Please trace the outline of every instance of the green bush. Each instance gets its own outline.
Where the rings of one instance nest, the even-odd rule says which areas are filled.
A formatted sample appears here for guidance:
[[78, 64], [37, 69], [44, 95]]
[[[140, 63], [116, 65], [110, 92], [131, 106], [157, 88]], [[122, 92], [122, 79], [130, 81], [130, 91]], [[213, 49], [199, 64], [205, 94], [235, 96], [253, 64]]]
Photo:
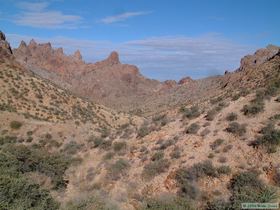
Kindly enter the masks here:
[[17, 160], [17, 164], [15, 166], [17, 171], [22, 173], [31, 172], [38, 172], [42, 173], [51, 178], [53, 184], [55, 189], [57, 189], [66, 187], [67, 182], [64, 178], [64, 174], [66, 170], [69, 166], [72, 159], [59, 154], [50, 154], [43, 150], [36, 149], [32, 149], [24, 145], [5, 145], [2, 149], [2, 151]]
[[144, 167], [142, 174], [144, 178], [149, 179], [154, 178], [152, 177], [159, 175], [157, 174], [163, 173], [169, 168], [170, 164], [170, 162], [166, 159], [161, 159], [157, 161], [153, 161], [146, 165]]
[[229, 125], [226, 129], [227, 132], [232, 133], [236, 135], [241, 136], [245, 134], [246, 132], [246, 125], [244, 124], [240, 124], [236, 122], [233, 122], [229, 124]]
[[265, 184], [258, 178], [259, 174], [255, 172], [249, 172], [251, 171], [247, 172], [242, 172], [235, 175], [233, 177], [230, 182], [230, 189], [232, 192], [231, 200], [232, 202], [232, 208], [235, 209], [241, 209], [241, 203], [255, 203], [253, 202], [264, 203], [271, 202], [277, 198], [276, 191], [270, 187]]
[[229, 121], [233, 121], [237, 120], [238, 116], [237, 114], [232, 112], [233, 113], [229, 113], [226, 117], [226, 120]]
[[189, 134], [196, 134], [200, 128], [200, 125], [196, 123], [193, 123], [186, 129], [186, 133]]
[[196, 105], [194, 106], [193, 106], [189, 108], [182, 107], [181, 110], [182, 113], [183, 111], [184, 117], [185, 117], [189, 119], [193, 119], [199, 117], [201, 113], [198, 106]]
[[13, 129], [17, 130], [21, 128], [22, 127], [22, 123], [18, 121], [13, 121], [10, 123], [10, 127]]
[[[24, 166], [22, 161], [19, 157], [12, 154], [7, 149], [0, 151], [0, 194], [1, 200], [0, 205], [0, 209], [26, 209], [35, 210], [39, 209], [46, 210], [53, 210], [58, 209], [59, 205], [53, 199], [48, 191], [41, 189], [39, 185], [32, 183], [28, 180], [27, 180], [23, 174], [24, 172]], [[24, 158], [24, 152], [22, 156]]]

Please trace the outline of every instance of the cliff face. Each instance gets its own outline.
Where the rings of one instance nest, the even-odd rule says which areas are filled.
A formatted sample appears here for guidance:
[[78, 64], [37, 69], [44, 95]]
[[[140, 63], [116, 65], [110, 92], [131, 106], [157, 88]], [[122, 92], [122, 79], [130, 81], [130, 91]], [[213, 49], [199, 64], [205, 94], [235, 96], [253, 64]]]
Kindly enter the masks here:
[[5, 34], [0, 31], [0, 62], [4, 62], [6, 60], [11, 58], [13, 53], [9, 44], [6, 40]]
[[114, 108], [118, 108], [124, 104], [128, 104], [135, 103], [138, 97], [149, 95], [159, 90], [165, 85], [155, 80], [151, 80], [146, 78], [140, 74], [138, 69], [136, 66], [120, 63], [118, 52], [112, 52], [107, 59], [96, 63], [85, 63], [82, 59], [81, 51], [77, 51], [72, 55], [67, 56], [63, 53], [63, 49], [53, 49], [50, 43], [38, 44], [32, 39], [29, 44], [22, 42], [18, 48], [13, 51], [17, 60], [17, 61], [33, 72], [47, 79], [51, 80], [58, 85], [68, 89], [72, 92], [78, 95]]

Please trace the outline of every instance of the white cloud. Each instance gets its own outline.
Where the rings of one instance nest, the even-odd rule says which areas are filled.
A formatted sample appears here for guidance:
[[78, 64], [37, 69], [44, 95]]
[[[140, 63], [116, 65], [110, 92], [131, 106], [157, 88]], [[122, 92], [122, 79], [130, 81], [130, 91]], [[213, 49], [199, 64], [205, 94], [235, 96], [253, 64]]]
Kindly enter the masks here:
[[[33, 37], [37, 42], [51, 42], [54, 47], [63, 47], [66, 53], [73, 53], [76, 49], [80, 49], [85, 60], [89, 62], [94, 62], [106, 58], [112, 50], [116, 50], [119, 52], [121, 61], [125, 63], [134, 64], [138, 66], [143, 74], [150, 77], [162, 80], [171, 79], [179, 79], [185, 76], [191, 76], [194, 78], [199, 78], [219, 74], [223, 74], [225, 70], [234, 70], [238, 68], [241, 58], [247, 54], [252, 53], [256, 50], [255, 46], [242, 45], [226, 39], [218, 34], [208, 34], [198, 37], [175, 36], [171, 37], [157, 37], [120, 43], [115, 43], [108, 41], [79, 40], [64, 37], [42, 38]], [[7, 34], [7, 38], [11, 43], [13, 47], [17, 47], [21, 40], [29, 41], [32, 37], [11, 34]]]
[[100, 22], [106, 24], [110, 24], [118, 22], [121, 22], [133, 17], [146, 15], [152, 13], [149, 11], [140, 11], [136, 12], [127, 12], [120, 14], [112, 16], [109, 16], [104, 18], [100, 20]]
[[75, 15], [64, 14], [63, 12], [54, 10], [49, 10], [47, 9], [49, 4], [48, 2], [40, 2], [34, 3], [26, 2], [22, 2], [17, 5], [22, 11], [13, 18], [13, 22], [17, 24], [17, 25], [28, 26], [38, 28], [50, 28], [48, 29], [64, 28], [71, 29], [78, 28], [80, 23], [81, 23], [82, 17]]

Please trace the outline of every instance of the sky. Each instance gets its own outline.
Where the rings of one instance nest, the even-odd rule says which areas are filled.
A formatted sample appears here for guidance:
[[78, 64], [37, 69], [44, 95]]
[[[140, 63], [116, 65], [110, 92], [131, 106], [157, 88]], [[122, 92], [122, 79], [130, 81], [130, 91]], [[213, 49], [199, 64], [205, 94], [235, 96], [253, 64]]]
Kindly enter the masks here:
[[173, 79], [178, 80], [183, 77], [190, 76], [195, 79], [224, 73], [225, 70], [233, 70], [237, 69], [243, 56], [253, 53], [256, 49], [265, 47], [269, 44], [280, 45], [280, 17], [279, 13], [280, 5], [280, 0], [47, 0], [41, 0], [37, 1], [31, 0], [22, 1], [18, 0], [1, 0], [0, 13], [0, 28], [6, 35], [13, 48], [18, 47], [21, 40], [28, 42], [33, 38], [39, 43], [46, 42], [51, 42], [53, 47], [63, 47], [65, 53], [71, 54], [79, 48], [86, 62], [94, 62], [104, 59], [114, 50], [119, 52], [121, 62], [137, 65], [141, 73], [149, 78], [161, 80]]

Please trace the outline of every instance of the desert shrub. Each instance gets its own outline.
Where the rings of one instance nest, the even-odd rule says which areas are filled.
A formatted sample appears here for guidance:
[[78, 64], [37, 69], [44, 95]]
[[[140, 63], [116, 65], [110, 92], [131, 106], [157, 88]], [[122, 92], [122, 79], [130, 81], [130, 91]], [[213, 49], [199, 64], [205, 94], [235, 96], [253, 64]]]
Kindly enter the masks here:
[[151, 131], [148, 127], [147, 125], [142, 125], [139, 129], [137, 133], [137, 136], [142, 138], [149, 134]]
[[[1, 196], [0, 209], [28, 209], [33, 210], [37, 209], [48, 210], [54, 210], [59, 209], [58, 203], [51, 197], [50, 193], [46, 190], [41, 189], [39, 185], [31, 183], [22, 175], [13, 170], [14, 173], [6, 172], [11, 169], [3, 168], [1, 163], [0, 186], [0, 194]], [[1, 161], [2, 163], [3, 158], [2, 154], [0, 154]]]
[[161, 159], [157, 161], [153, 161], [146, 165], [144, 167], [142, 174], [144, 178], [149, 179], [153, 178], [153, 177], [158, 175], [159, 174], [164, 172], [169, 168], [170, 162], [166, 159]]
[[28, 136], [32, 136], [33, 135], [33, 131], [27, 131], [26, 135]]
[[280, 96], [275, 99], [276, 102], [280, 102]]
[[190, 180], [195, 180], [195, 181], [205, 176], [215, 177], [217, 176], [217, 172], [214, 166], [213, 166], [211, 161], [207, 161], [206, 159], [206, 161], [199, 163], [194, 164], [193, 166], [188, 169], [187, 175]]
[[259, 132], [263, 135], [253, 142], [253, 145], [257, 146], [260, 145], [266, 146], [269, 152], [274, 152], [277, 146], [278, 147], [280, 144], [280, 130], [277, 129], [276, 130], [274, 125], [269, 123], [266, 127], [265, 127]]
[[126, 149], [127, 145], [126, 142], [114, 142], [113, 145], [113, 149], [115, 152], [119, 152]]
[[193, 119], [199, 117], [201, 113], [198, 106], [196, 105], [194, 106], [193, 106], [189, 108], [184, 108], [186, 107], [181, 108], [181, 112], [183, 112], [184, 117], [188, 118], [189, 119]]
[[191, 134], [196, 134], [200, 128], [200, 125], [196, 123], [192, 123], [186, 130], [186, 133]]
[[237, 120], [238, 115], [237, 114], [232, 112], [233, 113], [229, 113], [226, 117], [226, 120], [229, 121], [233, 121]]
[[244, 124], [240, 124], [236, 122], [233, 122], [229, 124], [229, 125], [226, 129], [227, 132], [232, 133], [236, 135], [241, 136], [245, 134], [246, 132], [246, 125]]
[[115, 154], [116, 153], [111, 152], [107, 152], [103, 157], [104, 160], [109, 160], [113, 158]]
[[244, 114], [245, 115], [252, 116], [257, 114], [263, 111], [264, 111], [264, 103], [263, 101], [259, 101], [257, 102], [250, 102], [252, 103], [248, 105], [244, 105], [243, 109], [241, 110]]
[[208, 156], [209, 159], [211, 159], [215, 157], [216, 156], [212, 153], [211, 152]]
[[91, 136], [88, 140], [88, 142], [91, 146], [92, 148], [96, 148], [100, 146], [104, 143], [104, 139], [100, 137]]
[[159, 148], [157, 149], [164, 150], [169, 147], [175, 144], [175, 141], [171, 139], [169, 139], [165, 141], [163, 140], [157, 144], [160, 144]]
[[168, 119], [166, 115], [164, 113], [163, 115], [159, 115], [152, 118], [152, 120], [153, 122], [161, 125], [162, 126], [166, 125], [168, 123]]
[[143, 210], [191, 210], [193, 209], [191, 205], [188, 200], [178, 197], [173, 197], [167, 198], [165, 197], [161, 199], [158, 198], [154, 199], [149, 199], [145, 201], [143, 207], [140, 209]]
[[10, 125], [11, 128], [16, 130], [21, 128], [22, 127], [22, 123], [18, 121], [12, 121], [11, 120]]
[[275, 171], [275, 173], [273, 177], [273, 181], [275, 182], [276, 186], [278, 186], [279, 188], [280, 184], [280, 169], [278, 168], [276, 168]]
[[230, 174], [231, 172], [231, 170], [229, 166], [223, 165], [217, 168], [218, 175], [219, 174]]
[[225, 153], [226, 153], [232, 149], [233, 147], [233, 145], [229, 144], [230, 145], [226, 145], [223, 149], [222, 151]]
[[210, 146], [212, 150], [214, 150], [218, 148], [219, 146], [223, 144], [225, 140], [223, 139], [216, 139]]
[[0, 136], [0, 145], [9, 144], [16, 143], [17, 141], [17, 137], [13, 136]]
[[207, 203], [206, 210], [230, 210], [231, 208], [231, 203], [228, 201], [223, 200], [219, 199], [216, 199], [212, 201]]
[[78, 199], [72, 200], [67, 203], [64, 208], [60, 208], [63, 210], [119, 210], [119, 208], [115, 205], [111, 203], [110, 204], [106, 198], [106, 200], [100, 196], [99, 196], [95, 195], [97, 196], [92, 196], [82, 199]]
[[175, 146], [173, 150], [170, 154], [170, 157], [173, 159], [177, 159], [181, 157], [181, 151], [179, 147], [177, 146]]
[[163, 151], [159, 151], [159, 152], [154, 153], [151, 158], [152, 161], [157, 161], [164, 158], [164, 152]]
[[223, 156], [219, 157], [218, 161], [221, 163], [223, 163], [227, 162], [227, 158]]
[[265, 95], [272, 96], [276, 96], [277, 94], [278, 92], [279, 94], [280, 84], [279, 80], [273, 80], [275, 81], [271, 81], [268, 85], [265, 90]]
[[211, 121], [214, 120], [215, 117], [217, 113], [218, 112], [214, 109], [212, 109], [208, 111], [205, 117], [205, 118], [207, 121]]
[[115, 180], [119, 179], [122, 175], [124, 175], [127, 170], [130, 166], [130, 165], [128, 161], [124, 159], [120, 159], [115, 162], [115, 163], [111, 165], [108, 171], [108, 175], [109, 175], [111, 179]]
[[54, 189], [63, 188], [66, 186], [67, 182], [64, 178], [64, 174], [66, 170], [69, 166], [71, 161], [71, 158], [66, 157], [60, 154], [50, 154], [43, 150], [33, 149], [23, 145], [13, 145], [9, 144], [2, 147], [2, 152], [14, 160], [15, 160], [15, 164], [9, 166], [19, 173], [34, 172], [38, 172], [42, 173], [51, 178]]
[[112, 145], [112, 141], [110, 140], [105, 140], [105, 142], [104, 140], [100, 146], [99, 144], [99, 148], [105, 150], [110, 150]]
[[256, 202], [261, 203], [265, 203], [270, 202], [277, 198], [276, 191], [262, 182], [259, 178], [259, 174], [255, 172], [249, 172], [242, 172], [235, 175], [233, 177], [230, 182], [230, 190], [232, 191], [232, 195], [230, 200], [232, 201], [232, 208], [235, 209], [241, 209], [241, 203], [252, 203]]
[[72, 141], [71, 141], [65, 145], [62, 151], [69, 155], [74, 155], [78, 153], [82, 148], [82, 145], [77, 143], [78, 142]]
[[203, 136], [203, 137], [208, 135], [211, 131], [210, 130], [206, 128], [207, 129], [205, 129], [202, 131], [201, 131], [200, 135]]

